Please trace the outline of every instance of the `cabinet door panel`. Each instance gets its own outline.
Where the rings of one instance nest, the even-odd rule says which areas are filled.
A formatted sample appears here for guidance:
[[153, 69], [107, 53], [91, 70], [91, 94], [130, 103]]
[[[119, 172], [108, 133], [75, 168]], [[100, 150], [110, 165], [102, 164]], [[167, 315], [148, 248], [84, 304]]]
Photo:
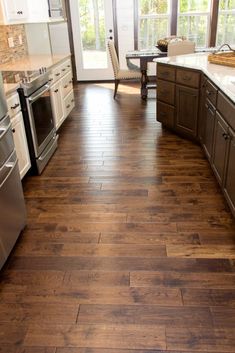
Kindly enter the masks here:
[[26, 173], [29, 169], [31, 165], [26, 136], [22, 113], [20, 112], [12, 119], [13, 137], [15, 145], [19, 168], [21, 179], [23, 178]]
[[173, 107], [169, 105], [158, 101], [157, 104], [157, 121], [161, 122], [163, 125], [168, 127], [173, 128], [174, 126], [174, 111], [175, 111], [174, 107]]
[[196, 137], [197, 133], [197, 122], [198, 110], [199, 94], [197, 89], [190, 88], [178, 85], [176, 87], [176, 107], [177, 111], [176, 122], [176, 126], [177, 130], [185, 133], [189, 136]]
[[227, 170], [224, 187], [225, 193], [231, 207], [232, 211], [235, 217], [235, 133], [231, 131], [230, 132], [230, 143], [228, 155], [228, 161]]
[[157, 83], [157, 99], [168, 104], [174, 105], [175, 101], [175, 84], [173, 83], [161, 80], [158, 80]]
[[204, 75], [202, 75], [201, 83], [200, 96], [200, 103], [198, 121], [198, 137], [200, 142], [203, 143], [204, 141], [205, 128], [206, 110], [205, 105], [206, 101], [205, 94], [207, 79], [208, 78]]
[[228, 143], [228, 136], [229, 138], [228, 131], [228, 126], [226, 123], [218, 113], [216, 113], [215, 127], [214, 138], [214, 145], [212, 159], [212, 166], [218, 180], [221, 185], [222, 185], [225, 168], [226, 155]]
[[51, 99], [53, 115], [55, 124], [57, 129], [59, 128], [61, 124], [64, 119], [63, 105], [62, 102], [62, 90], [60, 81], [59, 81], [51, 87]]
[[213, 143], [214, 130], [215, 122], [215, 109], [211, 106], [209, 102], [207, 101], [205, 105], [206, 109], [205, 126], [204, 141], [203, 146], [206, 153], [208, 159], [211, 160]]
[[168, 65], [163, 65], [159, 63], [157, 63], [157, 78], [169, 81], [175, 81], [175, 68]]
[[7, 20], [11, 21], [18, 20], [26, 19], [28, 17], [28, 13], [27, 0], [10, 0], [12, 1], [7, 0], [9, 1], [4, 1], [4, 5], [6, 14]]
[[200, 73], [189, 70], [183, 69], [177, 69], [176, 74], [176, 82], [183, 85], [189, 86], [195, 88], [199, 88], [200, 82]]

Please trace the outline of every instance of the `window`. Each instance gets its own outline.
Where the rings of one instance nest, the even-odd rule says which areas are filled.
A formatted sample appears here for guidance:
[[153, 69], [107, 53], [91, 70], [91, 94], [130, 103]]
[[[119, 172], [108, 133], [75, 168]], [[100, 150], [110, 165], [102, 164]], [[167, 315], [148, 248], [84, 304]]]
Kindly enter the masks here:
[[138, 49], [153, 48], [157, 43], [159, 39], [170, 35], [170, 0], [138, 0]]
[[178, 19], [177, 34], [181, 36], [184, 35], [190, 40], [194, 41], [197, 47], [208, 47], [209, 35], [210, 16], [210, 12], [211, 0], [179, 0], [178, 15]]
[[216, 43], [217, 45], [221, 45], [225, 43], [231, 44], [235, 44], [235, 29], [234, 31], [235, 25], [235, 0], [220, 0], [219, 7], [218, 19], [217, 32], [217, 38]]

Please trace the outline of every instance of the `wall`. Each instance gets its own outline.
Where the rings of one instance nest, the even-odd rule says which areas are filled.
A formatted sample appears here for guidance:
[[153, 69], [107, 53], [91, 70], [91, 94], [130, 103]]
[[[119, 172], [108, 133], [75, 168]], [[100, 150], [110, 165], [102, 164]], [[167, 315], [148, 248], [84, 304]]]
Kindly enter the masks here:
[[[20, 24], [21, 25], [11, 25], [7, 26], [3, 25], [0, 26], [0, 63], [5, 63], [15, 59], [18, 59], [26, 55], [27, 55], [27, 46], [25, 30], [24, 25]], [[13, 48], [9, 48], [8, 42], [8, 38], [9, 38], [12, 37], [14, 42], [14, 46]], [[22, 37], [22, 44], [20, 44], [19, 39], [19, 35], [23, 36]]]
[[50, 38], [49, 37], [48, 27], [47, 23], [33, 23], [31, 24], [25, 24], [25, 29], [27, 40], [28, 49], [28, 53], [31, 55], [44, 55], [51, 54]]
[[67, 22], [61, 22], [59, 23], [53, 23], [48, 25], [49, 32], [51, 45], [52, 54], [54, 55], [61, 54], [70, 54], [70, 49], [68, 31], [68, 27]]
[[[134, 50], [134, 0], [116, 0], [117, 23], [118, 35], [118, 40], [119, 58], [120, 66], [125, 69], [127, 68], [126, 63], [125, 54], [126, 56], [127, 51]], [[134, 62], [137, 64], [139, 62]]]

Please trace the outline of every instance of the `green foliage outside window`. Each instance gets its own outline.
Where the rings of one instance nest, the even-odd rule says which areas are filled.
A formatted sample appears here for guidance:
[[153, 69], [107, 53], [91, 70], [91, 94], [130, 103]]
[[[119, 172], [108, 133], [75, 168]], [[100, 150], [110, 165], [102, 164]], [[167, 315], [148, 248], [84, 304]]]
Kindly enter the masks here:
[[106, 46], [105, 41], [105, 28], [104, 9], [104, 5], [103, 0], [79, 0], [80, 24], [82, 40], [83, 48], [85, 50], [101, 50], [105, 51]]

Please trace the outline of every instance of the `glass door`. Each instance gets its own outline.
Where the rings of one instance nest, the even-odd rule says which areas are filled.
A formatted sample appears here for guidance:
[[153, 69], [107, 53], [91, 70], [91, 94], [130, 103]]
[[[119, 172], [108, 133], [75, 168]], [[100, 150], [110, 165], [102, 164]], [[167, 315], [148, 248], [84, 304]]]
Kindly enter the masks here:
[[75, 57], [78, 81], [83, 80], [96, 80], [113, 79], [113, 73], [111, 63], [107, 49], [107, 40], [109, 39], [114, 40], [113, 25], [113, 1], [109, 0], [71, 0], [71, 12], [73, 32]]

